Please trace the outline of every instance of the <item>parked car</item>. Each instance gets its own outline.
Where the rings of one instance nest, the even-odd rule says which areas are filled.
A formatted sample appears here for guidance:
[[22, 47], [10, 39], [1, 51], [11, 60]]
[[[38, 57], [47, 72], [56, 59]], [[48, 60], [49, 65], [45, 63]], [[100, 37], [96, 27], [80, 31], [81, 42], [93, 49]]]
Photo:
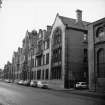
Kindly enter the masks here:
[[13, 83], [13, 80], [9, 80], [8, 84], [9, 83]]
[[19, 82], [19, 80], [14, 80], [14, 83], [18, 84]]
[[10, 83], [12, 82], [12, 80], [6, 79], [5, 78], [5, 82]]
[[77, 82], [75, 86], [75, 88], [80, 89], [86, 89], [88, 87], [86, 82]]
[[10, 81], [8, 79], [4, 79], [6, 80], [4, 81], [8, 83]]
[[37, 87], [42, 88], [48, 88], [48, 83], [45, 81], [38, 81], [37, 83]]
[[19, 85], [23, 85], [24, 83], [23, 79], [22, 81], [21, 79], [18, 83]]
[[25, 82], [24, 80], [24, 85], [26, 86], [30, 86], [30, 80], [26, 80]]
[[30, 86], [37, 87], [37, 81], [33, 80], [31, 80], [30, 85]]

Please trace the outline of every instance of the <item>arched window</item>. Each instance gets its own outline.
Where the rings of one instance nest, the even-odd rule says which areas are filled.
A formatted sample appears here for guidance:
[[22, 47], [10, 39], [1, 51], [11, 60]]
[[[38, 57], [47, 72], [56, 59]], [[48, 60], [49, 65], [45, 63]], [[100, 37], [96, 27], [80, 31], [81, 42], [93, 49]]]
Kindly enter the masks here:
[[52, 47], [52, 60], [53, 58], [55, 59], [51, 61], [54, 63], [54, 62], [58, 62], [62, 59], [60, 58], [62, 53], [61, 54], [62, 48], [61, 43], [62, 43], [61, 39], [62, 41], [62, 30], [58, 27], [54, 30], [53, 35], [53, 39], [52, 37], [53, 42]]
[[52, 44], [52, 55], [51, 64], [52, 62], [51, 69], [51, 75], [52, 79], [61, 79], [61, 75], [62, 65], [61, 66], [62, 59], [62, 55], [61, 57], [62, 53], [62, 31], [60, 27], [58, 27], [54, 30], [52, 40], [53, 43]]
[[62, 31], [58, 26], [54, 31], [53, 34], [53, 46], [57, 44], [61, 43]]
[[96, 33], [96, 37], [103, 37], [105, 35], [105, 31], [103, 27], [101, 27], [97, 29]]
[[104, 60], [105, 56], [104, 48], [103, 50], [102, 48], [98, 50], [97, 55], [97, 69], [98, 77], [101, 78], [105, 78], [105, 58]]

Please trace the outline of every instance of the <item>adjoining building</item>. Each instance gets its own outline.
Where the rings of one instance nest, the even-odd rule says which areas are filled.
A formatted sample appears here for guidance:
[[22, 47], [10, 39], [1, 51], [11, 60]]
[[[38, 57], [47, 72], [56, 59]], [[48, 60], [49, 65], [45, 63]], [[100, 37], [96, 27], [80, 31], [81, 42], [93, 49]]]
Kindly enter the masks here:
[[101, 91], [105, 91], [105, 18], [103, 18], [88, 25], [88, 31], [89, 29], [88, 36], [88, 52], [89, 58], [88, 56], [89, 60], [88, 58], [89, 66], [89, 88], [90, 90]]
[[47, 26], [47, 30], [44, 30], [40, 29], [37, 35], [37, 45], [34, 55], [35, 53], [34, 58], [34, 67], [32, 69], [34, 76], [33, 74], [33, 79], [38, 80], [43, 80], [41, 81], [47, 80], [48, 82], [49, 76], [49, 55], [50, 51], [49, 53], [50, 39], [51, 28], [53, 28], [51, 26]]
[[[18, 80], [18, 78], [19, 74], [18, 76], [19, 70], [19, 52], [17, 51], [18, 52], [14, 52], [13, 55], [12, 59], [13, 71], [14, 79], [17, 80]], [[19, 50], [19, 49], [18, 48], [18, 50]]]
[[50, 69], [49, 78], [50, 76], [49, 85], [50, 83], [51, 87], [62, 88], [69, 88], [74, 87], [75, 82], [80, 81], [88, 81], [88, 68], [87, 47], [88, 46], [87, 39], [87, 32], [88, 34], [87, 24], [89, 24], [88, 22], [82, 21], [82, 12], [81, 10], [77, 10], [76, 12], [77, 16], [77, 19], [74, 19], [61, 16], [58, 13], [53, 24], [51, 33], [50, 38]]
[[34, 73], [32, 69], [34, 67], [35, 53], [37, 45], [37, 31], [35, 30], [31, 31], [33, 32], [28, 32], [28, 55], [27, 53], [28, 59], [27, 58], [28, 61], [27, 66], [28, 64], [27, 78], [28, 80], [32, 80], [34, 76], [34, 74], [32, 73]]
[[13, 68], [12, 70], [12, 64], [8, 61], [6, 65], [5, 63], [4, 70], [1, 72], [3, 72], [2, 75], [2, 79], [5, 79], [10, 81], [13, 80], [13, 70], [12, 72]]

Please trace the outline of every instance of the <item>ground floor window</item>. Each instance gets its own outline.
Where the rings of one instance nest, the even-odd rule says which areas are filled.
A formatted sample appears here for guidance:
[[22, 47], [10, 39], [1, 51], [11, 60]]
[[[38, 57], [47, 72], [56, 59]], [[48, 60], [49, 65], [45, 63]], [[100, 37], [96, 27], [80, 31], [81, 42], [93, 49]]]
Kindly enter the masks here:
[[61, 79], [61, 66], [57, 66], [59, 67], [53, 67], [51, 70], [51, 75], [52, 79]]
[[37, 73], [37, 78], [38, 80], [41, 79], [41, 70], [38, 70]]
[[49, 72], [47, 68], [46, 71], [45, 76], [46, 74], [45, 79], [48, 80], [48, 76]]
[[42, 70], [42, 80], [44, 80], [44, 70]]
[[33, 71], [33, 78], [35, 81], [36, 77], [36, 71]]
[[105, 78], [105, 50], [102, 48], [98, 50], [97, 55], [97, 74], [99, 78]]

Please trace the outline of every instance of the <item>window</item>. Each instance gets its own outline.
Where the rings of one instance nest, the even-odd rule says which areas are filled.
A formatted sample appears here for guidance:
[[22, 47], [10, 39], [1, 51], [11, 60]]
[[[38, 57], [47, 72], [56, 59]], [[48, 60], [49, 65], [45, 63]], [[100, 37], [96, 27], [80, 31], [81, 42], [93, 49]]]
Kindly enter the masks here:
[[41, 38], [41, 33], [39, 33], [39, 38]]
[[104, 49], [99, 49], [97, 53], [97, 69], [98, 77], [101, 78], [105, 78], [105, 58], [104, 60], [105, 56], [105, 53]]
[[47, 53], [46, 56], [46, 64], [49, 64], [49, 53]]
[[87, 62], [88, 60], [88, 53], [86, 47], [84, 50], [84, 62]]
[[44, 80], [44, 70], [42, 70], [42, 80]]
[[51, 71], [51, 75], [52, 79], [59, 79], [57, 80], [61, 79], [61, 66], [56, 66], [58, 67], [53, 67]]
[[96, 33], [96, 37], [103, 37], [105, 34], [104, 28], [102, 27], [101, 27], [97, 29]]
[[34, 59], [31, 59], [31, 67], [34, 67]]
[[45, 41], [44, 44], [44, 49], [47, 49], [47, 41]]
[[38, 51], [41, 51], [42, 49], [42, 41], [41, 39], [38, 43], [37, 47]]
[[88, 40], [87, 39], [87, 34], [84, 34], [84, 41]]
[[37, 78], [38, 80], [41, 79], [41, 70], [38, 70], [37, 73]]
[[62, 53], [62, 45], [61, 47], [62, 41], [62, 31], [60, 27], [57, 27], [53, 33], [53, 38], [52, 51], [53, 52], [51, 58], [52, 56], [51, 63], [52, 61], [51, 72], [51, 78], [54, 79], [61, 79], [61, 68], [62, 70], [61, 66], [61, 62], [60, 64], [62, 57], [61, 59], [62, 55], [61, 57]]
[[49, 73], [47, 68], [46, 70], [46, 74], [45, 79], [48, 80], [48, 73]]
[[35, 81], [36, 77], [36, 71], [34, 71], [33, 74], [33, 78]]
[[37, 60], [37, 66], [41, 66], [41, 57], [38, 57]]
[[62, 32], [60, 28], [56, 28], [53, 34], [53, 46], [57, 44], [61, 43], [62, 33]]
[[43, 66], [45, 63], [45, 55], [43, 55]]
[[49, 48], [49, 39], [47, 39], [44, 43], [44, 48], [45, 50]]
[[35, 60], [34, 63], [35, 68], [37, 66], [36, 63], [36, 58], [33, 60]]

